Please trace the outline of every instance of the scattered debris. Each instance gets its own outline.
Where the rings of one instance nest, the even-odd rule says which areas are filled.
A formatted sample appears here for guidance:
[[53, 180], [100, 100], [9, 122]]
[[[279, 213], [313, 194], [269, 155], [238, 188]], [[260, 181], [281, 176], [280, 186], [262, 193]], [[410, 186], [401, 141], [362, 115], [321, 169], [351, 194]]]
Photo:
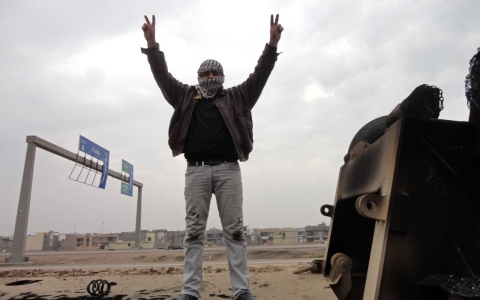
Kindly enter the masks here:
[[7, 286], [16, 286], [30, 284], [42, 281], [43, 280], [19, 280], [21, 281], [17, 281], [5, 284]]
[[258, 287], [260, 288], [267, 287], [271, 284], [267, 282], [266, 282], [262, 284], [261, 283]]
[[101, 296], [105, 296], [109, 294], [111, 289], [111, 285], [117, 285], [114, 282], [110, 283], [109, 282], [105, 280], [97, 279], [98, 280], [93, 280], [88, 284], [87, 288], [87, 292], [92, 296], [96, 297]]

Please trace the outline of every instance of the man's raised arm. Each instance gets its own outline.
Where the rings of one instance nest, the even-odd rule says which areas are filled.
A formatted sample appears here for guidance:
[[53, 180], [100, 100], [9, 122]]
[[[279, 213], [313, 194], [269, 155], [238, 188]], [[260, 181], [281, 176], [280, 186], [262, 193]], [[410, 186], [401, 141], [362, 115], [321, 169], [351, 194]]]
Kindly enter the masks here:
[[[152, 15], [152, 22], [151, 24], [147, 16], [145, 14], [144, 18], [145, 16], [146, 23], [143, 24], [142, 29], [144, 33], [144, 36], [147, 42], [148, 48], [155, 47], [157, 43], [156, 44], [155, 33], [155, 15]], [[278, 16], [277, 14], [277, 18], [278, 20]]]
[[154, 78], [164, 97], [170, 105], [171, 105], [176, 109], [178, 101], [181, 97], [180, 95], [190, 87], [183, 84], [177, 80], [169, 73], [165, 58], [163, 53], [159, 51], [158, 44], [155, 37], [155, 17], [153, 14], [151, 23], [147, 16], [145, 16], [146, 23], [141, 27], [144, 33], [144, 36], [147, 42], [148, 48], [141, 48], [142, 53], [147, 55], [151, 70]]

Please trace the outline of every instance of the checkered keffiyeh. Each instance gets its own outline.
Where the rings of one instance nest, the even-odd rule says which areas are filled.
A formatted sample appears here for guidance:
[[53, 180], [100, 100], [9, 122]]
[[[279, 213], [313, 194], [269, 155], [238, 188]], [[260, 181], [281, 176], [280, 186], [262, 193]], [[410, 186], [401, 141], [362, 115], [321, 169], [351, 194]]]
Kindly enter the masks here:
[[[195, 86], [196, 90], [201, 94], [203, 98], [213, 98], [218, 91], [223, 85], [225, 76], [224, 75], [222, 66], [219, 62], [215, 60], [210, 59], [203, 62], [200, 66], [197, 72], [198, 74], [198, 85]], [[220, 72], [221, 76], [216, 78], [212, 78], [206, 79], [201, 78], [201, 74], [207, 71], [216, 71]]]

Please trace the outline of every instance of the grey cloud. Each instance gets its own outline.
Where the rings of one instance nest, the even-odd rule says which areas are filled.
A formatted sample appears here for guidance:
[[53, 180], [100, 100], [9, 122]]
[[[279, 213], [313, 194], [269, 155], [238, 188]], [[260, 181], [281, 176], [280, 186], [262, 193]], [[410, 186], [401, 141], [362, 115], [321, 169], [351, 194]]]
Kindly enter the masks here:
[[[163, 99], [151, 75], [145, 58], [140, 55], [139, 47], [145, 46], [141, 30], [144, 14], [157, 16], [159, 39], [173, 73], [178, 79], [191, 84], [195, 83], [194, 73], [203, 57], [217, 55], [226, 67], [228, 86], [238, 84], [251, 72], [268, 36], [268, 17], [278, 9], [285, 29], [278, 50], [283, 52], [253, 113], [255, 146], [249, 162], [242, 164], [245, 190], [245, 218], [250, 226], [302, 226], [326, 220], [317, 212], [320, 205], [333, 202], [338, 171], [351, 138], [368, 121], [388, 113], [417, 86], [424, 83], [437, 85], [444, 90], [446, 107], [441, 116], [467, 120], [463, 81], [468, 71], [468, 61], [480, 45], [478, 10], [480, 6], [477, 1], [445, 2], [356, 1], [264, 2], [258, 9], [267, 11], [266, 20], [257, 20], [248, 15], [236, 15], [232, 8], [254, 7], [254, 2], [229, 4], [205, 1], [150, 2], [99, 1], [1, 1], [0, 6], [0, 25], [3, 29], [0, 41], [0, 138], [0, 156], [9, 159], [2, 160], [0, 178], [2, 194], [0, 216], [0, 234], [5, 234], [9, 223], [13, 226], [26, 147], [25, 135], [35, 134], [72, 151], [76, 150], [79, 133], [112, 150], [112, 168], [117, 170], [122, 157], [134, 164], [137, 179], [145, 183], [143, 228], [183, 229], [183, 177], [185, 164], [182, 157], [173, 158], [167, 144], [167, 131], [172, 109]], [[105, 192], [71, 182], [67, 178], [73, 164], [42, 151], [38, 152], [30, 232], [48, 230], [73, 231], [73, 217], [80, 231], [99, 231], [105, 211], [115, 206], [122, 218], [105, 220], [115, 230], [132, 230], [134, 199], [118, 195], [118, 181], [110, 180]], [[72, 70], [72, 74], [56, 73], [52, 68], [100, 44], [136, 30], [140, 39], [132, 42], [131, 54], [144, 68], [127, 75], [113, 78], [108, 63], [100, 62]], [[324, 92], [305, 102], [304, 93], [314, 83]], [[198, 15], [215, 4], [220, 10], [213, 15]], [[264, 210], [274, 206], [276, 217], [265, 218]], [[44, 219], [52, 210], [59, 215], [57, 222]], [[216, 20], [226, 30], [216, 35], [214, 25]], [[67, 217], [63, 215], [69, 206], [78, 213]], [[221, 227], [214, 216], [209, 225]], [[133, 58], [124, 56], [118, 64]]]

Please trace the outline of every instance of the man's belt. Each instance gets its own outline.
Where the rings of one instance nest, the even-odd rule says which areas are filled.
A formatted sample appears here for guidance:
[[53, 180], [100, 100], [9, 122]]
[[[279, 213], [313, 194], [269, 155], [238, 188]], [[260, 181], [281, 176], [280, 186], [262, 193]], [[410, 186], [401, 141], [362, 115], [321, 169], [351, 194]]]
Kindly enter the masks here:
[[194, 167], [203, 166], [211, 166], [218, 165], [230, 162], [237, 162], [235, 161], [226, 161], [214, 160], [211, 160], [207, 161], [187, 161], [187, 166], [189, 167], [196, 166]]

